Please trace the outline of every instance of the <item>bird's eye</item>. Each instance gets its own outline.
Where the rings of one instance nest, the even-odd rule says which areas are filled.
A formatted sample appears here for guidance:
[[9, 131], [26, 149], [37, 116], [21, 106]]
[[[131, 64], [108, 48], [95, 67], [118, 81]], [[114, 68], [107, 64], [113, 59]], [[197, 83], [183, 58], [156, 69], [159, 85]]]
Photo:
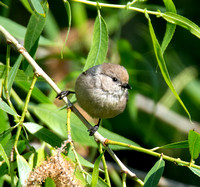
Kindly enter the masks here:
[[119, 80], [115, 77], [114, 77], [111, 79], [115, 82], [117, 82]]

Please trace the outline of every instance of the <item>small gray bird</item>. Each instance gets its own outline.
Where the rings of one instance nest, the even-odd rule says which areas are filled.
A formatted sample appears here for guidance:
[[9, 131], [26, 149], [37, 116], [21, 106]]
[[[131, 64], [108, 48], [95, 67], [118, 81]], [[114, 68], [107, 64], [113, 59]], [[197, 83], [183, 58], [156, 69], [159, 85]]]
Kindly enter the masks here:
[[[93, 127], [89, 130], [91, 136], [98, 130], [101, 118], [112, 118], [123, 112], [126, 106], [128, 98], [128, 89], [131, 89], [131, 86], [128, 84], [129, 76], [126, 69], [122, 66], [117, 64], [105, 63], [100, 65], [95, 66], [80, 74], [76, 81], [75, 88], [75, 92], [78, 103], [91, 117], [95, 118], [99, 118], [98, 124]], [[70, 91], [63, 91], [56, 96], [61, 99], [70, 93], [75, 93]]]

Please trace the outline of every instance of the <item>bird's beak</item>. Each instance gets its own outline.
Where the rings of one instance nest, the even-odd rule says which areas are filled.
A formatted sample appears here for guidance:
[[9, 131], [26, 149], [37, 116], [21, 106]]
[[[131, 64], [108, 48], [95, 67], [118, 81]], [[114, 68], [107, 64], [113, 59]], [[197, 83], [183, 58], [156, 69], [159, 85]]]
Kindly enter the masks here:
[[125, 83], [121, 85], [123, 89], [124, 88], [131, 89], [133, 88], [127, 83]]

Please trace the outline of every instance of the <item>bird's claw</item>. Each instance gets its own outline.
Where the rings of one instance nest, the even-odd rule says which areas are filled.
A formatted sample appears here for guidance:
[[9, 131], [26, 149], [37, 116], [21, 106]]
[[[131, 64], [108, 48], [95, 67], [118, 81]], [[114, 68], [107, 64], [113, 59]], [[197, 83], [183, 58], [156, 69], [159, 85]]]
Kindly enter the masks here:
[[70, 91], [61, 91], [61, 92], [57, 94], [56, 98], [58, 98], [60, 100], [72, 93], [74, 94], [76, 92]]
[[89, 136], [93, 136], [96, 131], [98, 130], [99, 126], [100, 125], [96, 125], [94, 126], [89, 129], [88, 128], [89, 134]]

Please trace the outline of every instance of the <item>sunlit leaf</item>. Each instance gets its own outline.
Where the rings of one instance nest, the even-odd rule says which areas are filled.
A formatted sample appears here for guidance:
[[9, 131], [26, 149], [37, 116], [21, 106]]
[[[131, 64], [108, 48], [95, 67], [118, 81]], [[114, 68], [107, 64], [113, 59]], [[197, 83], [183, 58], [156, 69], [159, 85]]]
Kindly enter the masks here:
[[165, 165], [165, 161], [161, 159], [159, 160], [158, 160], [152, 168], [147, 174], [144, 180], [144, 187], [156, 187], [163, 173]]
[[192, 130], [190, 130], [188, 136], [189, 149], [191, 157], [191, 159], [197, 159], [199, 157], [200, 151], [200, 134]]
[[0, 98], [0, 109], [6, 112], [7, 113], [8, 113], [14, 116], [19, 115], [11, 108], [10, 107], [10, 106]]
[[88, 69], [93, 66], [98, 65], [103, 63], [105, 59], [107, 54], [108, 44], [108, 33], [106, 24], [104, 20], [100, 14], [100, 11], [98, 11], [98, 15], [95, 21], [94, 29], [93, 34], [93, 38], [92, 45], [89, 52], [83, 72], [84, 71]]
[[29, 132], [41, 140], [45, 141], [46, 142], [52, 146], [55, 147], [60, 147], [61, 144], [63, 140], [58, 136], [47, 129], [35, 123], [29, 122], [23, 124]]
[[31, 170], [27, 162], [24, 158], [24, 157], [18, 154], [17, 155], [17, 164], [20, 180], [21, 183], [24, 187], [25, 185], [27, 180], [30, 172]]
[[151, 23], [151, 20], [149, 16], [146, 11], [146, 13], [145, 13], [147, 20], [148, 18], [149, 28], [150, 34], [152, 39], [154, 50], [158, 64], [160, 68], [162, 74], [165, 81], [173, 93], [188, 115], [191, 121], [191, 117], [189, 112], [185, 106], [181, 99], [177, 93], [173, 85], [168, 72], [166, 65], [161, 48], [159, 43], [156, 37], [153, 27]]

